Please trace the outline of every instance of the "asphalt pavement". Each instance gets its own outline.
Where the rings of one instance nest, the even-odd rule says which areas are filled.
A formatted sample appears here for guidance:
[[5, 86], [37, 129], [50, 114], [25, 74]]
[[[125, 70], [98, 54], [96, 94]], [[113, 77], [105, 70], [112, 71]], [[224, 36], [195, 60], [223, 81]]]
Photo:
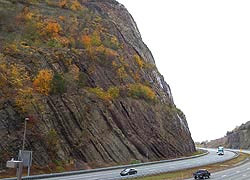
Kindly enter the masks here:
[[[211, 173], [210, 179], [213, 180], [250, 180], [250, 161], [247, 162], [236, 167], [221, 171], [215, 173]], [[189, 178], [191, 179], [186, 179], [188, 180], [192, 180], [195, 178]]]
[[222, 161], [224, 161], [230, 159], [235, 156], [235, 153], [234, 153], [230, 151], [225, 151], [225, 155], [221, 156], [217, 156], [216, 149], [209, 149], [209, 154], [207, 155], [195, 158], [169, 162], [156, 164], [147, 165], [135, 167], [138, 171], [137, 175], [133, 175], [122, 177], [120, 175], [121, 170], [122, 172], [122, 168], [118, 169], [103, 171], [86, 173], [78, 175], [67, 176], [50, 178], [46, 178], [46, 179], [51, 180], [101, 180], [116, 180], [123, 179], [140, 176], [144, 176], [152, 174], [156, 174], [164, 172], [168, 172], [189, 168], [196, 167], [209, 164], [216, 163]]

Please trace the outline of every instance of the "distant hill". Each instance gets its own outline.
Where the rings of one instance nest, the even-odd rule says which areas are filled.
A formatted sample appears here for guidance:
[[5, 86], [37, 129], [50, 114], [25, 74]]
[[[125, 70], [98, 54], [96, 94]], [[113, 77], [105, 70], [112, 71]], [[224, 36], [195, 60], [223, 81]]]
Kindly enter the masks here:
[[151, 52], [143, 42], [135, 22], [124, 6], [113, 0], [0, 0], [0, 137], [0, 162], [4, 163], [12, 157], [16, 157], [19, 150], [22, 146], [24, 127], [24, 119], [28, 117], [25, 149], [33, 151], [33, 165], [48, 167], [50, 171], [63, 171], [66, 165], [74, 163], [77, 168], [90, 168], [171, 158], [186, 155], [195, 151], [195, 147], [184, 114], [175, 106], [169, 85], [164, 81], [163, 77], [158, 71]]
[[241, 149], [239, 148], [245, 149], [249, 149], [250, 147], [250, 121], [247, 122], [243, 124], [231, 131], [228, 131], [225, 137], [208, 142], [207, 145], [209, 147], [217, 147], [218, 145], [222, 145], [225, 147], [230, 148]]

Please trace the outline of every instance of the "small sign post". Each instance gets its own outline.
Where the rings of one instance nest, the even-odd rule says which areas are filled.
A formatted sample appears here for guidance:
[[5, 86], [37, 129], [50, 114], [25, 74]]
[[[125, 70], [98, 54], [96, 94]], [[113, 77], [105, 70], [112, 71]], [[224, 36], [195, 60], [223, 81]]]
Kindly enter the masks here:
[[19, 160], [23, 162], [23, 167], [28, 167], [28, 174], [27, 174], [29, 177], [30, 173], [30, 168], [32, 164], [32, 151], [23, 150], [19, 150], [18, 159]]

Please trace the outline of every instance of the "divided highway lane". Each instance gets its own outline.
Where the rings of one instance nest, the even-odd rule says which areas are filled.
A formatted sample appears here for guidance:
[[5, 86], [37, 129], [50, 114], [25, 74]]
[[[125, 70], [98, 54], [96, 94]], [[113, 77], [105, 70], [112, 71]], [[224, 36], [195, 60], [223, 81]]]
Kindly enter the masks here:
[[77, 175], [67, 176], [61, 177], [47, 178], [45, 179], [52, 180], [78, 180], [82, 179], [87, 180], [112, 180], [125, 179], [129, 177], [142, 176], [151, 174], [155, 174], [163, 172], [167, 172], [179, 170], [187, 168], [196, 167], [198, 166], [210, 164], [227, 160], [233, 158], [236, 154], [230, 151], [226, 151], [224, 156], [218, 156], [216, 152], [216, 149], [207, 149], [209, 150], [209, 154], [207, 155], [195, 158], [169, 162], [163, 163], [155, 164], [140, 166], [135, 167], [138, 171], [138, 175], [132, 175], [124, 177], [119, 176], [121, 171], [122, 171], [122, 168], [120, 169], [109, 170], [105, 171], [93, 172]]
[[[245, 180], [250, 180], [250, 163], [248, 160], [248, 162], [236, 167], [232, 168], [222, 171], [214, 173], [211, 173], [210, 179], [213, 180]], [[189, 178], [191, 179], [186, 179], [188, 180], [192, 180], [195, 178]]]

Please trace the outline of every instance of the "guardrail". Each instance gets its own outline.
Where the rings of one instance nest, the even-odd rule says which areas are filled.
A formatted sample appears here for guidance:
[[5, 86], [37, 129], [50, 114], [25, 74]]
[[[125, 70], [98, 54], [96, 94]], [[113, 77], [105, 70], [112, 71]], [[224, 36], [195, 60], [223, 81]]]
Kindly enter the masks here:
[[[47, 174], [28, 176], [22, 177], [22, 180], [28, 180], [39, 179], [43, 179], [57, 177], [67, 176], [83, 174], [93, 172], [98, 172], [102, 171], [118, 169], [122, 169], [131, 167], [135, 167], [147, 165], [158, 164], [162, 163], [178, 161], [188, 159], [200, 157], [208, 154], [209, 153], [207, 150], [199, 149], [203, 151], [203, 153], [194, 156], [184, 157], [173, 159], [157, 161], [142, 163], [128, 165], [116, 166], [104, 168], [100, 168], [87, 170], [74, 171], [59, 173]], [[15, 180], [18, 178], [6, 178], [2, 180]]]

